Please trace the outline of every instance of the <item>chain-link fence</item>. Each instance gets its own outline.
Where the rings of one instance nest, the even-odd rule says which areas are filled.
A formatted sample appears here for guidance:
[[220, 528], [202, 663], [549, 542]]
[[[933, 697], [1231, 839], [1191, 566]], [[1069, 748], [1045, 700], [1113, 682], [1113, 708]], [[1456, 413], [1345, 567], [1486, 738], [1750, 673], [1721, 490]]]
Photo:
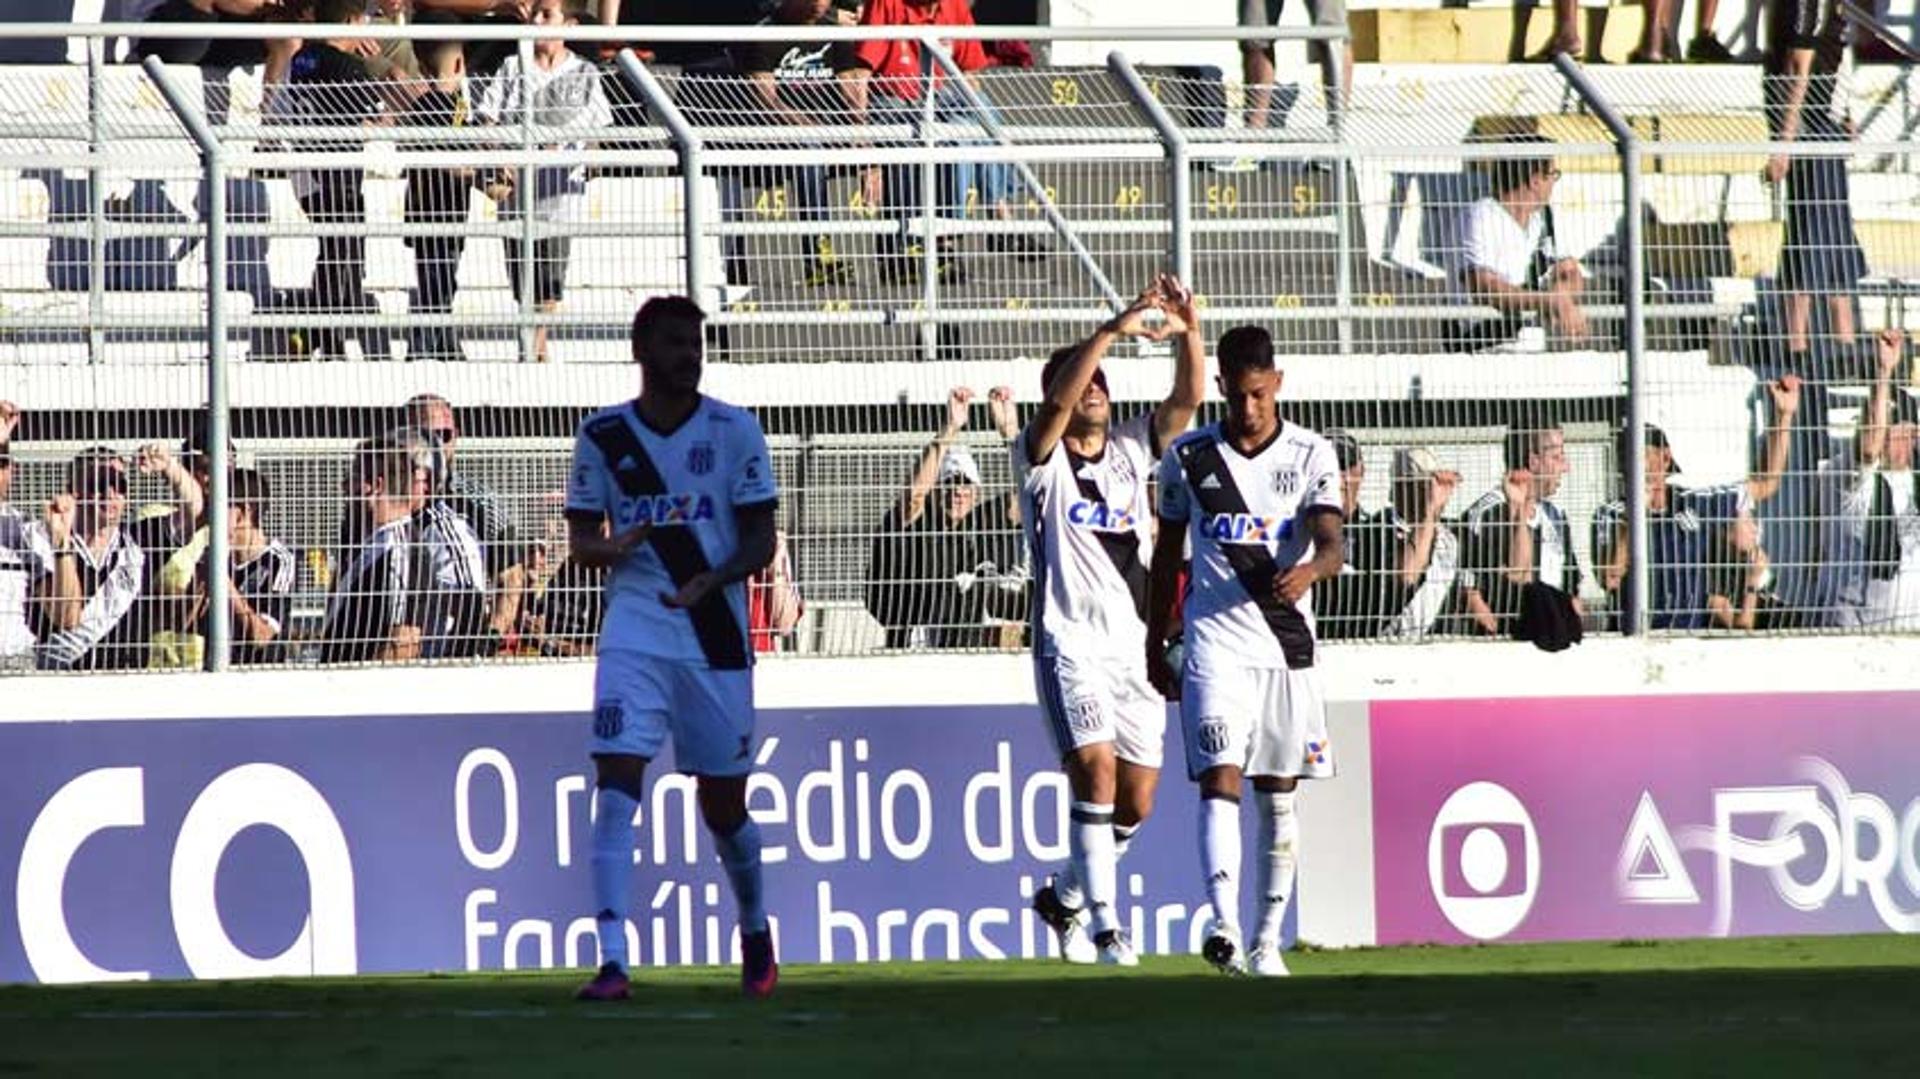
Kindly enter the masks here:
[[[568, 560], [561, 507], [574, 429], [586, 412], [635, 393], [627, 324], [646, 297], [688, 291], [711, 313], [707, 389], [761, 415], [781, 486], [782, 558], [753, 587], [756, 644], [768, 650], [844, 655], [892, 649], [1021, 647], [1031, 581], [1014, 508], [1010, 441], [1041, 396], [1040, 364], [1168, 268], [1192, 284], [1210, 339], [1234, 324], [1267, 327], [1284, 357], [1288, 418], [1333, 434], [1348, 481], [1348, 571], [1319, 589], [1322, 632], [1337, 639], [1508, 636], [1532, 580], [1571, 591], [1590, 630], [1633, 629], [1633, 503], [1644, 488], [1647, 620], [1655, 630], [1911, 628], [1920, 607], [1920, 519], [1911, 485], [1913, 368], [1886, 328], [1903, 328], [1918, 244], [1910, 135], [1918, 117], [1903, 72], [1815, 73], [1785, 140], [1779, 94], [1754, 70], [1689, 71], [1685, 80], [1550, 67], [1364, 74], [1334, 109], [1312, 68], [1252, 91], [1221, 71], [1196, 66], [958, 70], [965, 58], [925, 41], [909, 72], [863, 79], [830, 34], [738, 42], [725, 67], [593, 64], [553, 42], [511, 45], [483, 68], [461, 47], [418, 42], [419, 75], [380, 77], [315, 49], [261, 69], [14, 68], [0, 74], [0, 394], [25, 414], [9, 445], [8, 583], [0, 639], [13, 667], [199, 666], [208, 602], [229, 596], [236, 662], [338, 662], [587, 654], [598, 626], [600, 581]], [[225, 319], [218, 370], [234, 447], [231, 582], [206, 580], [211, 307]], [[1120, 413], [1152, 407], [1171, 385], [1166, 346], [1125, 344], [1107, 364]], [[48, 596], [49, 507], [67, 494], [86, 569], [78, 605]], [[211, 135], [225, 213], [210, 221], [206, 165], [155, 78], [168, 82]], [[1645, 479], [1623, 479], [1637, 403]], [[210, 242], [225, 253], [225, 287], [208, 292]]]

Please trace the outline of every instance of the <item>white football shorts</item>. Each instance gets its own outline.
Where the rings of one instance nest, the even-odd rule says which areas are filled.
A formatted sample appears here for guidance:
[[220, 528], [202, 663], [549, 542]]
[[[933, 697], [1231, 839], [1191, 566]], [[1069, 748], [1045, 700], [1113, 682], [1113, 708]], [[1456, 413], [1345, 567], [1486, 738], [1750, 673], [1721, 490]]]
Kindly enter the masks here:
[[1166, 720], [1166, 700], [1148, 683], [1141, 658], [1104, 657], [1076, 658], [1038, 655], [1034, 657], [1036, 692], [1059, 753], [1063, 756], [1087, 745], [1112, 742], [1117, 757], [1132, 764], [1158, 769], [1162, 765]]
[[745, 775], [753, 769], [755, 710], [751, 670], [713, 670], [678, 661], [624, 650], [601, 651], [596, 666], [591, 752], [594, 756], [622, 754], [656, 759], [671, 733], [677, 772], [720, 777]]
[[1335, 764], [1328, 736], [1325, 703], [1317, 669], [1237, 667], [1228, 663], [1196, 664], [1190, 655], [1182, 680], [1181, 719], [1190, 777], [1197, 780], [1205, 771], [1218, 766], [1235, 766], [1248, 776], [1320, 779], [1335, 775]]

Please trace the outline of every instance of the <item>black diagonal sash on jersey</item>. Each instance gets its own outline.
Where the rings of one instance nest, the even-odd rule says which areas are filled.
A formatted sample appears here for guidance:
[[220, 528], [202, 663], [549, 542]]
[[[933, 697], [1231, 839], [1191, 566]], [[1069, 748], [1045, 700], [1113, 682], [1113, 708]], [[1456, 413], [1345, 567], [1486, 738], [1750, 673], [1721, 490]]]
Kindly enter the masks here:
[[[627, 418], [616, 414], [587, 427], [586, 435], [599, 448], [623, 494], [634, 498], [668, 494], [664, 480]], [[717, 588], [688, 611], [695, 635], [711, 668], [719, 670], [743, 670], [749, 667], [745, 636], [728, 603], [724, 588]], [[713, 569], [691, 528], [655, 528], [649, 534], [648, 542], [659, 557], [673, 582], [681, 586], [700, 574]], [[631, 466], [619, 467], [630, 460]]]
[[[1314, 639], [1307, 621], [1294, 604], [1283, 602], [1274, 593], [1274, 582], [1281, 571], [1270, 552], [1262, 545], [1217, 543], [1220, 550], [1233, 569], [1245, 592], [1259, 609], [1280, 645], [1289, 669], [1311, 668], [1314, 658]], [[1224, 459], [1218, 438], [1196, 439], [1178, 447], [1188, 489], [1199, 509], [1209, 516], [1220, 514], [1245, 514], [1251, 512]], [[1209, 475], [1217, 485], [1203, 488], [1202, 483]]]
[[[1144, 620], [1146, 616], [1148, 571], [1142, 560], [1138, 532], [1130, 528], [1127, 532], [1095, 531], [1095, 536], [1129, 590], [1137, 614]], [[1080, 474], [1077, 464], [1085, 460], [1060, 447], [1060, 451], [1066, 455], [1067, 466], [1082, 497], [1096, 504], [1106, 506], [1105, 495], [1094, 482]], [[1109, 439], [1104, 452], [1110, 454], [1117, 451]]]

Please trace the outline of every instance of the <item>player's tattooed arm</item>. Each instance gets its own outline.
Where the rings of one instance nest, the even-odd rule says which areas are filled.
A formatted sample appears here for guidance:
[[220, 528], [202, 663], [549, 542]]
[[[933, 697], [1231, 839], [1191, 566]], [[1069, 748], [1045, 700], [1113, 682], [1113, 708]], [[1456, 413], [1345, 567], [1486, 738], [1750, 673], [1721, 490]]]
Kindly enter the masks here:
[[698, 574], [686, 581], [674, 595], [661, 597], [668, 607], [690, 608], [700, 603], [716, 590], [754, 575], [771, 563], [778, 543], [778, 531], [776, 525], [776, 502], [736, 507], [739, 541], [733, 555], [709, 572]]
[[1124, 309], [1077, 346], [1073, 359], [1061, 367], [1048, 387], [1039, 407], [1024, 433], [1026, 460], [1036, 463], [1048, 459], [1070, 424], [1074, 410], [1089, 387], [1111, 347], [1124, 336], [1158, 340], [1185, 327], [1168, 309], [1161, 282], [1155, 281]]
[[1298, 602], [1316, 582], [1339, 575], [1343, 563], [1344, 555], [1343, 519], [1337, 510], [1325, 507], [1309, 509], [1306, 521], [1315, 545], [1315, 557], [1279, 574], [1275, 578], [1274, 595], [1285, 603]]
[[1167, 325], [1177, 335], [1176, 364], [1173, 386], [1168, 396], [1156, 409], [1154, 417], [1154, 452], [1161, 452], [1190, 427], [1194, 417], [1204, 400], [1206, 372], [1206, 345], [1201, 329], [1197, 302], [1191, 290], [1175, 276], [1163, 273], [1155, 284], [1161, 295], [1161, 306], [1167, 317]]
[[570, 513], [568, 519], [570, 558], [584, 567], [599, 569], [611, 568], [617, 565], [646, 540], [652, 529], [652, 524], [642, 524], [617, 535], [610, 535], [607, 521], [602, 517], [596, 520], [591, 515]]

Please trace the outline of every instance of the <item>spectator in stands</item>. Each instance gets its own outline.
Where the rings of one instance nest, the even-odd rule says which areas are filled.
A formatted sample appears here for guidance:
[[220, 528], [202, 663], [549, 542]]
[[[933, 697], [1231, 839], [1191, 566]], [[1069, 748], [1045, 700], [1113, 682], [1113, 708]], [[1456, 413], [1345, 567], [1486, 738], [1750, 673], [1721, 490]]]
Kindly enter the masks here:
[[421, 656], [423, 632], [413, 593], [427, 575], [414, 534], [414, 515], [426, 499], [432, 465], [425, 448], [391, 434], [363, 441], [356, 447], [345, 487], [348, 498], [359, 505], [371, 531], [349, 550], [334, 580], [325, 619], [319, 631], [321, 660], [331, 663], [389, 662], [414, 660]]
[[1708, 612], [1710, 628], [1745, 630], [1774, 628], [1778, 621], [1779, 603], [1773, 590], [1774, 576], [1770, 557], [1762, 544], [1759, 524], [1749, 513], [1735, 517], [1728, 527], [1723, 551], [1710, 565], [1708, 575]]
[[804, 612], [804, 602], [796, 585], [785, 530], [777, 530], [775, 554], [770, 564], [748, 580], [748, 622], [754, 648], [757, 653], [776, 652], [791, 647], [790, 637]]
[[13, 441], [21, 415], [19, 408], [10, 401], [0, 399], [0, 671], [32, 666], [35, 637], [26, 617], [29, 580], [34, 565], [28, 540], [30, 521], [9, 502], [14, 472]]
[[[364, 42], [354, 37], [314, 42], [287, 40], [274, 44], [275, 52], [297, 49], [279, 75], [279, 66], [270, 60], [268, 67], [268, 111], [277, 118], [296, 124], [344, 127], [380, 125], [390, 121], [386, 98], [365, 65]], [[342, 317], [375, 310], [364, 284], [365, 237], [357, 230], [319, 236], [310, 297], [317, 320], [305, 342], [322, 358], [345, 359], [349, 340], [365, 344], [358, 333], [342, 331], [337, 323]], [[363, 170], [357, 166], [295, 171], [293, 186], [308, 219], [318, 225], [364, 225]], [[313, 22], [333, 24], [358, 24], [366, 22], [364, 0], [314, 0]], [[360, 151], [360, 141], [322, 140], [304, 143], [301, 149], [339, 154]]]
[[[885, 125], [918, 124], [926, 87], [922, 85], [920, 48], [916, 42], [873, 40], [858, 44], [851, 52], [851, 64], [838, 73], [855, 123]], [[868, 205], [881, 207], [900, 224], [900, 232], [879, 237], [882, 279], [892, 284], [916, 283], [922, 270], [922, 251], [909, 241], [907, 223], [920, 216], [922, 196], [917, 166], [871, 167], [864, 173], [863, 189]], [[948, 213], [966, 212], [970, 189], [1003, 221], [1013, 218], [1012, 183], [1004, 163], [978, 166], [964, 165], [939, 170], [943, 187], [936, 203]], [[966, 0], [869, 0], [862, 13], [862, 26], [971, 26], [974, 22]], [[936, 120], [952, 122], [983, 121], [965, 97], [936, 70], [932, 79]], [[1043, 257], [1047, 249], [1031, 237], [1011, 233], [988, 236], [988, 252], [1027, 261]], [[992, 67], [993, 61], [979, 40], [951, 40], [949, 52], [960, 71], [971, 73]], [[955, 259], [958, 238], [940, 239], [936, 267], [942, 281], [959, 285], [967, 275]]]
[[[663, 26], [751, 26], [765, 15], [767, 4], [762, 0], [600, 0], [601, 21], [604, 25], [629, 24], [636, 26], [635, 41], [646, 42], [646, 27]], [[674, 66], [691, 75], [721, 75], [729, 70], [728, 48], [725, 42], [663, 42], [643, 47], [641, 51], [661, 64]]]
[[[1550, 202], [1560, 171], [1551, 156], [1487, 161], [1493, 194], [1478, 200], [1465, 211], [1458, 230], [1460, 249], [1454, 254], [1452, 271], [1457, 285], [1470, 302], [1496, 307], [1502, 315], [1492, 321], [1476, 320], [1456, 325], [1450, 345], [1458, 350], [1478, 350], [1514, 341], [1527, 314], [1538, 315], [1559, 338], [1574, 344], [1588, 337], [1587, 320], [1579, 302], [1585, 275], [1578, 262], [1559, 253]], [[1534, 133], [1509, 136], [1506, 142], [1547, 147], [1551, 141]]]
[[[172, 23], [258, 22], [277, 15], [282, 5], [269, 0], [144, 0], [122, 14], [129, 21]], [[233, 40], [151, 38], [135, 41], [132, 50], [133, 59], [156, 57], [167, 64], [186, 64], [225, 69], [258, 64], [265, 56], [259, 41]]]
[[[1721, 64], [1751, 62], [1758, 57], [1751, 54], [1743, 56], [1734, 54], [1716, 35], [1714, 29], [1718, 14], [1719, 0], [1698, 0], [1694, 20], [1695, 32], [1686, 49], [1685, 57], [1689, 62]], [[1676, 22], [1679, 16], [1680, 5], [1669, 0]]]
[[[1826, 366], [1810, 357], [1813, 296], [1824, 296], [1831, 337], [1842, 353], [1851, 352], [1857, 333], [1853, 299], [1868, 269], [1853, 223], [1847, 158], [1773, 155], [1765, 165], [1765, 180], [1785, 186], [1785, 235], [1779, 263], [1790, 371], [1812, 378], [1816, 387], [1826, 380], [1812, 376]], [[1764, 82], [1766, 113], [1772, 139], [1789, 143], [1844, 143], [1852, 138], [1848, 122], [1836, 113], [1838, 74], [1846, 45], [1844, 21], [1834, 16], [1830, 0], [1779, 0], [1772, 4]], [[1824, 401], [1815, 399], [1807, 417], [1809, 424], [1825, 422]], [[1857, 378], [1850, 355], [1841, 355], [1837, 369]]]
[[[409, 311], [417, 315], [444, 316], [451, 312], [457, 285], [457, 270], [466, 243], [462, 227], [468, 218], [469, 191], [474, 190], [477, 174], [471, 166], [414, 166], [407, 169], [407, 188], [403, 216], [408, 224], [438, 224], [450, 226], [443, 234], [411, 236], [406, 241], [414, 253], [416, 290]], [[462, 43], [450, 41], [418, 42], [427, 84], [402, 114], [401, 123], [406, 126], [445, 129], [466, 127], [471, 117]], [[408, 360], [465, 360], [465, 356], [452, 325], [417, 325], [409, 331]], [[442, 146], [427, 144], [424, 148], [445, 150]]]
[[103, 665], [103, 642], [127, 614], [141, 590], [143, 577], [142, 553], [124, 526], [129, 484], [126, 462], [109, 447], [93, 447], [77, 455], [68, 466], [66, 490], [49, 501], [43, 519], [27, 528], [32, 593], [27, 614], [38, 641], [37, 665], [42, 669], [94, 669]]
[[1356, 639], [1376, 637], [1386, 614], [1382, 594], [1386, 561], [1380, 553], [1384, 550], [1385, 514], [1365, 512], [1359, 499], [1366, 475], [1365, 459], [1358, 441], [1346, 431], [1334, 427], [1324, 433], [1334, 448], [1341, 473], [1341, 493], [1343, 514], [1344, 560], [1339, 576], [1319, 582], [1313, 590], [1317, 635], [1324, 640]]
[[[866, 606], [886, 630], [887, 648], [928, 647], [938, 649], [992, 647], [1000, 641], [998, 628], [985, 624], [989, 618], [1012, 620], [1026, 617], [1028, 584], [1018, 564], [1017, 506], [1013, 496], [986, 498], [981, 473], [973, 454], [955, 441], [968, 420], [973, 391], [957, 386], [949, 395], [945, 420], [931, 443], [922, 452], [907, 483], [883, 519], [871, 547]], [[989, 395], [996, 431], [1009, 442], [1019, 431], [1009, 388], [999, 387]]]
[[1508, 637], [1521, 613], [1523, 589], [1536, 582], [1566, 593], [1577, 614], [1584, 613], [1578, 598], [1580, 570], [1567, 513], [1553, 501], [1568, 472], [1564, 432], [1556, 422], [1509, 430], [1504, 442], [1505, 473], [1501, 485], [1478, 499], [1465, 514], [1462, 583], [1466, 607], [1477, 629]]
[[128, 615], [116, 626], [103, 651], [103, 665], [118, 667], [199, 667], [203, 659], [198, 635], [190, 631], [199, 624], [202, 579], [198, 571], [206, 548], [205, 509], [211, 475], [208, 424], [204, 413], [196, 415], [190, 436], [174, 451], [161, 442], [144, 445], [134, 457], [138, 473], [165, 479], [173, 501], [141, 507], [127, 530], [143, 555], [143, 587]]
[[229, 533], [232, 569], [227, 587], [231, 608], [232, 663], [239, 665], [278, 663], [284, 654], [279, 645], [291, 617], [292, 594], [296, 582], [297, 562], [288, 547], [265, 528], [272, 493], [264, 474], [252, 469], [234, 469], [230, 480]]
[[[734, 45], [731, 51], [735, 67], [747, 79], [764, 123], [815, 126], [834, 122], [845, 107], [834, 81], [836, 72], [852, 66], [849, 47], [821, 42], [753, 42]], [[829, 216], [826, 168], [818, 165], [800, 165], [781, 168], [748, 170], [747, 185], [767, 190], [784, 189], [786, 201], [782, 214], [801, 221], [825, 221]], [[826, 0], [778, 0], [760, 26], [840, 26], [843, 13]], [[851, 267], [842, 261], [830, 235], [823, 233], [811, 237], [804, 282], [811, 287], [848, 284], [852, 277]], [[730, 195], [733, 205], [722, 208], [729, 217], [746, 217], [739, 183], [722, 185], [723, 196]]]
[[560, 564], [530, 607], [524, 635], [536, 643], [538, 653], [545, 656], [580, 657], [595, 655], [604, 607], [605, 569], [585, 566], [569, 557]]
[[[533, 68], [523, 71], [519, 54], [508, 56], [481, 96], [478, 112], [486, 123], [519, 124], [531, 106], [537, 125], [565, 129], [574, 137], [542, 146], [562, 160], [586, 150], [589, 134], [610, 128], [613, 119], [598, 68], [556, 39], [543, 39], [534, 46]], [[529, 197], [537, 221], [572, 224], [585, 220], [587, 168], [573, 163], [535, 169], [536, 192], [517, 191], [520, 169], [501, 169], [494, 178], [503, 221], [525, 214]], [[528, 268], [520, 239], [506, 239], [507, 269], [516, 300], [525, 301], [526, 279], [531, 279], [533, 305], [542, 314], [554, 313], [563, 297], [570, 247], [569, 237], [564, 234], [535, 238]], [[530, 22], [537, 27], [575, 26], [580, 21], [580, 0], [533, 0]], [[544, 325], [535, 329], [533, 361], [546, 363], [548, 329]]]
[[421, 393], [408, 401], [403, 411], [403, 426], [419, 430], [434, 451], [430, 456], [436, 470], [430, 489], [469, 525], [480, 544], [493, 631], [502, 638], [516, 625], [519, 604], [526, 584], [521, 529], [505, 498], [483, 481], [457, 468], [457, 449], [461, 435], [454, 408], [443, 396]]
[[1452, 616], [1458, 611], [1461, 561], [1459, 539], [1443, 519], [1444, 511], [1460, 481], [1459, 473], [1441, 468], [1431, 449], [1405, 448], [1394, 451], [1392, 471], [1391, 501], [1384, 514], [1394, 540], [1386, 589], [1388, 615], [1381, 634], [1390, 637], [1421, 637], [1435, 631], [1443, 615]]
[[[1774, 415], [1766, 437], [1763, 468], [1741, 483], [1711, 487], [1687, 487], [1671, 480], [1680, 470], [1664, 430], [1649, 423], [1645, 430], [1645, 470], [1649, 527], [1650, 625], [1656, 629], [1701, 629], [1710, 624], [1711, 565], [1722, 552], [1730, 550], [1734, 558], [1751, 563], [1758, 540], [1757, 530], [1732, 527], [1779, 490], [1794, 418], [1800, 404], [1801, 382], [1790, 374], [1767, 387]], [[1622, 617], [1631, 622], [1635, 613], [1625, 606], [1623, 588], [1629, 567], [1625, 501], [1616, 499], [1597, 510], [1592, 525], [1593, 556], [1601, 586], [1612, 596]], [[1628, 447], [1623, 432], [1617, 459], [1624, 470]]]
[[1896, 374], [1906, 355], [1904, 333], [1888, 329], [1879, 335], [1875, 381], [1860, 425], [1858, 465], [1843, 501], [1843, 517], [1860, 553], [1863, 572], [1840, 596], [1839, 624], [1882, 631], [1920, 629], [1920, 472], [1915, 471], [1915, 445], [1920, 436], [1920, 401], [1896, 386]]
[[[232, 663], [242, 665], [276, 662], [281, 654], [274, 645], [289, 617], [297, 564], [290, 551], [262, 528], [270, 493], [264, 476], [252, 469], [231, 469], [228, 518], [231, 571], [228, 576], [229, 618]], [[149, 667], [197, 669], [204, 664], [209, 617], [209, 528], [203, 523], [159, 558], [146, 560], [153, 578], [149, 583], [151, 620], [141, 641]], [[204, 491], [207, 476], [196, 468], [196, 478]]]
[[415, 613], [422, 632], [421, 653], [422, 658], [466, 658], [497, 654], [507, 634], [493, 623], [482, 544], [469, 520], [445, 498], [433, 444], [419, 431], [411, 429], [394, 434], [395, 440], [426, 455], [433, 466], [427, 496], [414, 508], [413, 540], [424, 556], [419, 563], [428, 576], [414, 582]]
[[[1242, 40], [1241, 47], [1247, 102], [1246, 125], [1251, 128], [1264, 128], [1268, 125], [1275, 73], [1275, 41], [1269, 40]], [[1353, 65], [1350, 42], [1344, 39], [1339, 41], [1317, 41], [1309, 44], [1308, 50], [1320, 67], [1329, 115], [1337, 115], [1344, 109], [1351, 90]], [[1286, 0], [1239, 0], [1239, 26], [1264, 29], [1278, 26]], [[1344, 29], [1349, 25], [1345, 0], [1305, 0], [1309, 15], [1315, 27]]]
[[[398, 39], [370, 42], [372, 48], [366, 58], [367, 67], [373, 77], [380, 80], [404, 81], [422, 78], [432, 79], [421, 43]], [[375, 0], [371, 22], [375, 25], [403, 26], [431, 22], [456, 26], [460, 20], [450, 13], [433, 11], [416, 12], [417, 0]]]

